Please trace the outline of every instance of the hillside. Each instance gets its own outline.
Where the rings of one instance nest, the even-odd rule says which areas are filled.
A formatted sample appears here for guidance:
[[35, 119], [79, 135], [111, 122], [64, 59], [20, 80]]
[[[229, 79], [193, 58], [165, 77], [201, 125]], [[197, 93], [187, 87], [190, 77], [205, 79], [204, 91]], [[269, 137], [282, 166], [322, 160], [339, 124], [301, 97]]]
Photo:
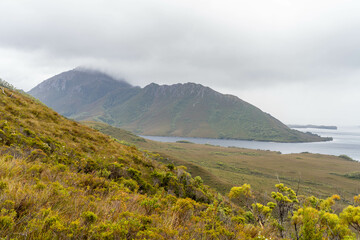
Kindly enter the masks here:
[[[178, 206], [184, 204], [192, 209], [196, 205], [200, 207], [214, 201], [216, 194], [198, 180], [194, 179], [181, 168], [162, 165], [156, 161], [157, 156], [120, 143], [109, 137], [73, 121], [68, 120], [39, 103], [17, 92], [5, 89], [4, 94], [0, 93], [0, 188], [1, 193], [0, 236], [12, 238], [25, 235], [24, 239], [49, 239], [53, 238], [68, 239], [117, 239], [134, 238], [169, 239], [181, 232], [187, 232], [184, 228], [180, 229], [182, 218], [174, 215], [182, 213]], [[173, 224], [166, 224], [172, 217]], [[163, 218], [159, 215], [164, 213], [167, 217]], [[174, 210], [174, 214], [166, 213]]]
[[[360, 196], [354, 197], [354, 205], [342, 209], [340, 214], [334, 213], [334, 209], [339, 209], [335, 202], [340, 197], [335, 195], [323, 200], [313, 197], [303, 198], [282, 184], [277, 184], [271, 195], [272, 202], [260, 202], [254, 198], [254, 194], [249, 185], [245, 184], [231, 189], [228, 195], [232, 202], [203, 184], [203, 180], [199, 177], [192, 178], [182, 167], [177, 167], [171, 164], [165, 165], [158, 162], [160, 156], [147, 151], [141, 151], [136, 147], [114, 139], [97, 131], [65, 118], [34, 100], [16, 91], [1, 88], [0, 101], [0, 237], [4, 239], [172, 239], [280, 239], [306, 235], [308, 239], [322, 238], [329, 239], [355, 239], [360, 211], [356, 204], [360, 203]], [[313, 218], [322, 220], [315, 222]]]
[[234, 96], [221, 94], [207, 87], [193, 83], [166, 85], [151, 84], [143, 88], [132, 87], [128, 84], [111, 79], [107, 75], [106, 79], [98, 77], [102, 73], [73, 70], [58, 75], [45, 81], [31, 90], [29, 93], [64, 116], [77, 120], [93, 120], [103, 122], [132, 131], [137, 134], [146, 135], [175, 136], [222, 138], [267, 141], [292, 142], [324, 141], [332, 139], [319, 137], [319, 136], [292, 130], [276, 119], [252, 105]]

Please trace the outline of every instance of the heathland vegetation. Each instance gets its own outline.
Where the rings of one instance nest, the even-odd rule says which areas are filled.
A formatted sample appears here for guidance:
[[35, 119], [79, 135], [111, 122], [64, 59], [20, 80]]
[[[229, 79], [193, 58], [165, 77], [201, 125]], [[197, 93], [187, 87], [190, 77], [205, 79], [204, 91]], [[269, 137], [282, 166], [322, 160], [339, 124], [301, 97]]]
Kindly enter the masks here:
[[[355, 239], [360, 230], [360, 196], [355, 196], [347, 206], [336, 204], [341, 196], [331, 195], [323, 199], [312, 196], [304, 196], [282, 184], [277, 184], [267, 198], [261, 198], [245, 183], [232, 187], [228, 193], [222, 195], [204, 184], [200, 176], [192, 177], [183, 167], [172, 164], [162, 164], [160, 155], [139, 148], [127, 142], [115, 139], [83, 125], [67, 119], [36, 101], [16, 91], [3, 88], [5, 92], [0, 92], [0, 237], [4, 239], [279, 239], [283, 238], [302, 239]], [[179, 144], [194, 145], [188, 143]]]

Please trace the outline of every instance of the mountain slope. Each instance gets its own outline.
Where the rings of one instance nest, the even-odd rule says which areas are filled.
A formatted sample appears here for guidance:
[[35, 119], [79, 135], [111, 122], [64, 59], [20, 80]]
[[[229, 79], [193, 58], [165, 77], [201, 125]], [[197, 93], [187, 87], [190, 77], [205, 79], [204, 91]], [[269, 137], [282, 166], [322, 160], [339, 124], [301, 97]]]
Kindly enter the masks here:
[[[195, 137], [224, 138], [269, 141], [292, 142], [323, 141], [328, 139], [292, 130], [273, 117], [250, 104], [234, 96], [221, 94], [200, 84], [190, 83], [161, 86], [153, 83], [143, 88], [132, 87], [127, 84], [106, 80], [98, 78], [90, 77], [95, 72], [87, 72], [85, 77], [83, 72], [73, 70], [56, 76], [47, 80], [33, 89], [29, 93], [65, 116], [78, 120], [93, 120], [100, 121], [129, 130], [135, 133], [143, 135], [180, 136]], [[98, 91], [87, 91], [93, 86], [97, 86]], [[78, 74], [81, 80], [76, 79]], [[66, 81], [66, 89], [63, 87]], [[86, 81], [87, 75], [90, 80]]]
[[[162, 165], [155, 159], [159, 157], [149, 152], [141, 152], [135, 147], [125, 145], [97, 131], [65, 118], [37, 102], [13, 90], [5, 89], [0, 95], [0, 209], [0, 237], [5, 238], [34, 239], [175, 239], [179, 231], [185, 232], [184, 220], [180, 209], [182, 204], [200, 212], [214, 200], [217, 193], [202, 184], [201, 179], [195, 180], [182, 168]], [[198, 236], [207, 237], [199, 232], [195, 235], [188, 232], [193, 239]], [[179, 219], [171, 224], [171, 219]], [[229, 230], [235, 230], [233, 225]], [[194, 227], [199, 223], [194, 222]]]
[[286, 142], [307, 141], [317, 141], [322, 140], [318, 137], [292, 130], [268, 114], [234, 96], [221, 94], [209, 88], [199, 84], [187, 83], [186, 84], [164, 85], [151, 84], [147, 86], [138, 94], [123, 104], [113, 107], [106, 112], [113, 118], [117, 120], [114, 125], [134, 132], [138, 134], [147, 135], [181, 136], [196, 137], [225, 138], [270, 141], [282, 141]]

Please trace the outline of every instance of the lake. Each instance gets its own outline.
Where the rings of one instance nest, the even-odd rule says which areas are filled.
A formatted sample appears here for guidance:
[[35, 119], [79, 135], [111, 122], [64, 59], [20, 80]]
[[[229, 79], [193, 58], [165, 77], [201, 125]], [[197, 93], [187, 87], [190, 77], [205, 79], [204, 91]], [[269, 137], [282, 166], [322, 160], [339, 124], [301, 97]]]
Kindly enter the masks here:
[[216, 139], [204, 138], [174, 137], [150, 136], [141, 136], [151, 140], [163, 142], [175, 142], [181, 140], [186, 140], [195, 143], [217, 145], [225, 147], [235, 147], [266, 150], [279, 151], [284, 154], [291, 153], [298, 153], [305, 152], [326, 154], [333, 155], [347, 155], [356, 160], [360, 161], [360, 127], [338, 127], [338, 130], [316, 129], [311, 128], [295, 129], [304, 132], [311, 132], [324, 137], [332, 137], [333, 141], [326, 142], [304, 143], [288, 143], [266, 142], [255, 141], [237, 140]]

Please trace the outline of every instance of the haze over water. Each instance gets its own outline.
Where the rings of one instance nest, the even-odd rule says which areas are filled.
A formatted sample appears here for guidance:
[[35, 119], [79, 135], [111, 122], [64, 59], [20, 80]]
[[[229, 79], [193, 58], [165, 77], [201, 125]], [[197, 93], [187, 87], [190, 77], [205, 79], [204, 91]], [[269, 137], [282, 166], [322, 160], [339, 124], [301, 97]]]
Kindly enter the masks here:
[[325, 154], [338, 156], [341, 155], [346, 155], [360, 162], [360, 127], [339, 127], [335, 130], [306, 128], [296, 130], [314, 133], [324, 137], [332, 137], [334, 141], [324, 142], [302, 143], [287, 143], [267, 142], [235, 140], [200, 138], [176, 137], [145, 136], [142, 137], [152, 140], [163, 142], [175, 142], [181, 140], [186, 140], [194, 143], [218, 145], [225, 147], [229, 147], [231, 146], [236, 147], [265, 150], [278, 151], [284, 154], [293, 153], [299, 153], [304, 152]]

